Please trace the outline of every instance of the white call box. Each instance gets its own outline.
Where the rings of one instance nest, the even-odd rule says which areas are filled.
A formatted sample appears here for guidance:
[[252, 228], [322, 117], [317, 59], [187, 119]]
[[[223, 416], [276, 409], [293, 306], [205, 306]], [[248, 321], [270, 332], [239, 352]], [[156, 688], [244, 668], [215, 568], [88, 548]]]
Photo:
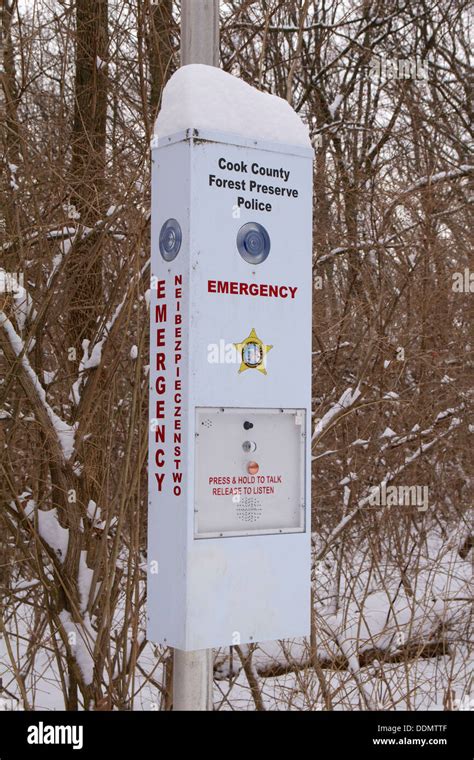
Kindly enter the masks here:
[[152, 150], [152, 276], [150, 294], [150, 401], [148, 551], [148, 638], [186, 651], [308, 635], [310, 629], [311, 537], [311, 437], [312, 149], [192, 128], [160, 139]]
[[203, 538], [298, 532], [304, 531], [305, 522], [305, 409], [289, 409], [200, 408], [196, 410], [195, 458], [195, 537]]

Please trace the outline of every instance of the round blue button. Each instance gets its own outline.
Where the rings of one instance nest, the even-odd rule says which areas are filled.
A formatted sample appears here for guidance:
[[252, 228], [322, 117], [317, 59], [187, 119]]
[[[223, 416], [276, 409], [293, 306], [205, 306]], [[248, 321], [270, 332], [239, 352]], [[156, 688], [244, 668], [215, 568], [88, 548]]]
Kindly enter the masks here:
[[238, 232], [237, 237], [237, 247], [240, 254], [244, 260], [251, 264], [257, 264], [261, 263], [268, 257], [270, 250], [270, 239], [268, 233], [264, 227], [258, 223], [252, 222], [242, 226]]
[[162, 226], [159, 237], [159, 247], [161, 255], [165, 261], [172, 261], [177, 255], [180, 249], [182, 241], [182, 230], [177, 220], [173, 218], [169, 218]]

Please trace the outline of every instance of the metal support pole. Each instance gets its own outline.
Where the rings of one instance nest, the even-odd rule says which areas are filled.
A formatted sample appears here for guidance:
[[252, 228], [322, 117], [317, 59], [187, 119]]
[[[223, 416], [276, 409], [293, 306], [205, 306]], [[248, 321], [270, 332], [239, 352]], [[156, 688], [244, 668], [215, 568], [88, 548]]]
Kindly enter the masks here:
[[212, 711], [213, 707], [212, 689], [213, 685], [213, 653], [211, 649], [186, 652], [175, 648], [173, 664], [173, 711]]
[[[219, 0], [182, 0], [181, 33], [181, 66], [194, 63], [219, 66]], [[204, 650], [185, 652], [175, 648], [173, 662], [173, 711], [212, 711], [213, 707], [212, 691], [213, 685], [213, 650]]]
[[181, 66], [193, 63], [204, 64], [219, 67], [219, 5], [218, 0], [182, 0], [181, 35]]

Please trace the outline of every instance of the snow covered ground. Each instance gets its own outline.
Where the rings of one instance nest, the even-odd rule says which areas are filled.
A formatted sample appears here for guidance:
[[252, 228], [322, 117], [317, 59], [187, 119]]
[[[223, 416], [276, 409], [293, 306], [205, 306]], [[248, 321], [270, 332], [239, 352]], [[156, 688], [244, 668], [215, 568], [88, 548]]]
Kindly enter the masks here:
[[[472, 709], [472, 658], [469, 653], [470, 621], [467, 613], [471, 570], [469, 558], [461, 558], [455, 541], [446, 541], [434, 530], [424, 543], [423, 552], [402, 581], [395, 565], [388, 556], [381, 575], [364, 554], [359, 553], [343, 566], [337, 594], [334, 585], [335, 569], [327, 559], [317, 563], [315, 578], [315, 651], [311, 649], [309, 640], [261, 643], [253, 647], [218, 651], [216, 655], [214, 690], [214, 705], [217, 710], [255, 710], [256, 702], [266, 710], [415, 710]], [[4, 709], [22, 709], [23, 702], [15, 672], [23, 674], [29, 707], [38, 710], [64, 709], [63, 691], [55, 649], [47, 627], [42, 626], [45, 611], [30, 605], [39, 583], [18, 580], [11, 591], [5, 637], [0, 639], [0, 672]], [[164, 680], [166, 651], [147, 642], [142, 650], [133, 673], [128, 672], [127, 710], [163, 710], [161, 690]], [[75, 650], [79, 664], [90, 669], [93, 661], [85, 643]], [[117, 646], [115, 663], [108, 677], [113, 679], [128, 669], [122, 667], [124, 654]], [[123, 623], [121, 603], [116, 614], [115, 627], [118, 636]], [[96, 621], [92, 618], [89, 641], [93, 641]], [[107, 694], [108, 684], [103, 682], [103, 693]], [[126, 656], [130, 655], [131, 631]], [[248, 657], [246, 669], [241, 663]]]

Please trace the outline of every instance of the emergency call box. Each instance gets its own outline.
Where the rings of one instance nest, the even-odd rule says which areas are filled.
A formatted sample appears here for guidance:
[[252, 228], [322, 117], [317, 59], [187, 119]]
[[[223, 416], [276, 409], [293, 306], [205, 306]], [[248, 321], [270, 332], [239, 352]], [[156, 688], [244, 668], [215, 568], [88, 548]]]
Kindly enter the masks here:
[[312, 149], [303, 146], [275, 143], [193, 128], [155, 140], [152, 149], [152, 260], [150, 302], [150, 399], [148, 555], [148, 639], [186, 651], [308, 635], [310, 628], [310, 509], [312, 225]]

